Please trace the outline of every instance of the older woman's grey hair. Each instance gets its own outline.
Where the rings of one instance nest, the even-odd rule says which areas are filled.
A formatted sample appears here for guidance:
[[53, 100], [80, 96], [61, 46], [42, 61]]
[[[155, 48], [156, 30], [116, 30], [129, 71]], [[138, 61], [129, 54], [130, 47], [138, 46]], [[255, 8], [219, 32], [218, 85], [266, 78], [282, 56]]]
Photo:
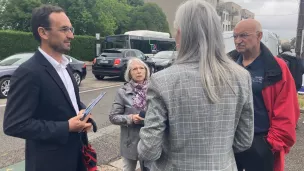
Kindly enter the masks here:
[[238, 75], [243, 78], [245, 75], [239, 74], [239, 70], [244, 70], [228, 57], [225, 52], [224, 42], [222, 32], [222, 25], [217, 13], [212, 5], [202, 0], [188, 0], [179, 6], [176, 13], [174, 24], [175, 29], [179, 32], [180, 39], [179, 48], [179, 52], [177, 57], [175, 63], [196, 62], [199, 62], [199, 70], [203, 85], [209, 98], [213, 102], [218, 102], [219, 97], [216, 85], [227, 84], [231, 85], [228, 79], [231, 75]]
[[125, 72], [124, 77], [125, 81], [129, 82], [130, 81], [132, 80], [131, 73], [130, 75], [130, 71], [132, 68], [132, 63], [136, 61], [143, 65], [144, 66], [146, 71], [145, 80], [148, 80], [150, 77], [150, 70], [148, 66], [140, 59], [136, 58], [132, 58], [128, 61], [127, 66], [127, 68]]

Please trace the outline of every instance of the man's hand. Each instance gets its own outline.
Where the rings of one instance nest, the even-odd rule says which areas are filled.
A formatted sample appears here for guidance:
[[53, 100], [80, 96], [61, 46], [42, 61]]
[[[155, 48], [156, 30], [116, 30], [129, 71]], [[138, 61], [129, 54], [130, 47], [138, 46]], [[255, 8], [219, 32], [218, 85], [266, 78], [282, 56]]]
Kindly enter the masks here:
[[[88, 123], [91, 125], [89, 126], [84, 128], [83, 132], [89, 132], [92, 128], [93, 124], [92, 126], [92, 123]], [[88, 119], [91, 118], [92, 119], [91, 113]]]
[[143, 118], [138, 115], [140, 114], [132, 114], [132, 119], [135, 124], [139, 124], [141, 122], [139, 121], [145, 120]]
[[81, 110], [78, 114], [78, 115], [68, 120], [69, 124], [69, 132], [80, 132], [91, 128], [92, 124], [90, 123], [86, 123], [87, 121], [91, 116], [91, 114], [87, 115], [85, 119], [83, 121], [79, 120], [83, 117], [83, 114], [84, 110]]

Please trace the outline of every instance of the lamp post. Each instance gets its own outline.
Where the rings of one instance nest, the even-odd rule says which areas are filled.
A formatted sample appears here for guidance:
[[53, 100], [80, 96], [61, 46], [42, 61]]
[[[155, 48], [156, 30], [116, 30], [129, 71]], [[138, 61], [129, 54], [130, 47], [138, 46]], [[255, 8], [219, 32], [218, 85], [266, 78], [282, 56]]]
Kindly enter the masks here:
[[95, 54], [96, 52], [95, 56], [98, 57], [100, 55], [101, 49], [100, 34], [101, 33], [96, 33], [96, 46], [95, 47], [96, 49]]

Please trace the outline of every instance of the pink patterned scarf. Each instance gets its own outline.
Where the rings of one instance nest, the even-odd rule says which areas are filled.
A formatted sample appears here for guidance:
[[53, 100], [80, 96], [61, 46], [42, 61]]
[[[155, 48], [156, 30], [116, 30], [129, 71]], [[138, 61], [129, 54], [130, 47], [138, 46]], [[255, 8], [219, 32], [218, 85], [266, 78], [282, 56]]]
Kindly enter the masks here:
[[146, 80], [142, 83], [136, 83], [132, 80], [131, 79], [130, 83], [134, 93], [135, 93], [135, 96], [133, 98], [133, 107], [139, 110], [144, 111], [146, 110], [146, 99], [147, 89], [148, 85]]

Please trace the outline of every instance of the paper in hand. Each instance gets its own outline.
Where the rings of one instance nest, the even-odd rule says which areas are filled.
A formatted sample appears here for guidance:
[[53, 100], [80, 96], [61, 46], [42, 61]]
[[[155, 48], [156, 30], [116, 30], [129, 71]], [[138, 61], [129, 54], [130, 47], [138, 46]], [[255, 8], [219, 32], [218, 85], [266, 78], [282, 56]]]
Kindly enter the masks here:
[[91, 104], [87, 107], [83, 113], [83, 118], [82, 116], [81, 120], [84, 120], [87, 115], [90, 114], [90, 113], [96, 104], [103, 98], [106, 93], [107, 92], [102, 92], [97, 98], [93, 100]]

